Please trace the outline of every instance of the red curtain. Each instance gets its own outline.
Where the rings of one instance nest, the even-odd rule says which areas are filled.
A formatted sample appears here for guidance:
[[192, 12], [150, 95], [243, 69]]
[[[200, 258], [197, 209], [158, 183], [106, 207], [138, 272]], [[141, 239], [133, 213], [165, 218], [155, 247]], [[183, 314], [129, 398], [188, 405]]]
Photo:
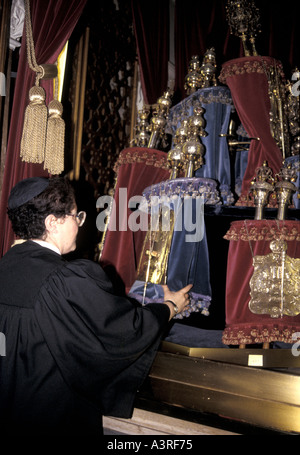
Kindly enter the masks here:
[[[228, 60], [245, 56], [241, 41], [238, 37], [230, 34], [225, 9], [227, 0], [175, 0], [175, 32], [174, 36], [175, 54], [175, 96], [179, 101], [186, 96], [184, 88], [184, 79], [188, 71], [189, 61], [193, 55], [202, 56], [209, 47], [215, 47], [217, 62], [219, 67]], [[141, 79], [143, 92], [146, 102], [155, 103], [157, 99], [166, 89], [169, 45], [169, 0], [155, 0], [148, 2], [141, 0], [132, 0], [132, 7], [134, 30], [137, 43], [138, 55], [141, 72]], [[296, 38], [297, 22], [300, 15], [300, 2], [296, 0], [287, 0], [283, 2], [271, 2], [267, 0], [255, 0], [255, 4], [259, 9], [261, 21], [261, 31], [256, 38], [256, 46], [259, 54], [273, 57], [281, 61], [288, 76], [299, 65], [300, 53]]]
[[[219, 67], [228, 60], [245, 56], [239, 37], [230, 34], [226, 15], [225, 6], [228, 0], [176, 0], [175, 13], [175, 86], [178, 98], [183, 99], [186, 95], [184, 88], [184, 79], [188, 71], [188, 65], [192, 55], [202, 56], [209, 47], [215, 47], [217, 62]], [[262, 31], [257, 38], [257, 50], [260, 55], [271, 56], [282, 62], [288, 76], [295, 66], [299, 66], [300, 56], [299, 47], [296, 43], [296, 26], [300, 13], [300, 3], [296, 0], [287, 0], [283, 2], [271, 2], [267, 0], [255, 0], [255, 5], [259, 8], [262, 27]]]
[[[10, 247], [14, 238], [6, 212], [7, 202], [11, 188], [19, 181], [27, 177], [49, 175], [43, 169], [43, 165], [22, 162], [19, 155], [20, 144], [22, 133], [25, 108], [28, 103], [28, 92], [35, 82], [35, 74], [28, 66], [26, 53], [25, 28], [21, 48], [11, 116], [4, 176], [3, 183], [0, 210], [0, 247], [2, 256]], [[32, 21], [33, 37], [35, 45], [36, 59], [38, 64], [55, 63], [59, 54], [70, 36], [82, 12], [87, 0], [37, 0], [31, 0], [30, 4]], [[40, 81], [46, 92], [46, 104], [53, 98], [53, 80]]]
[[176, 0], [175, 11], [175, 87], [178, 98], [183, 99], [186, 95], [184, 88], [184, 79], [188, 72], [189, 63], [193, 55], [197, 55], [201, 58], [209, 47], [214, 47], [216, 52], [217, 60], [223, 59], [223, 55], [227, 55], [229, 43], [232, 51], [232, 55], [238, 56], [242, 55], [239, 40], [233, 40], [229, 34], [228, 25], [226, 21], [225, 6], [225, 2], [218, 0], [203, 1], [195, 0]]
[[144, 99], [146, 104], [154, 104], [161, 95], [166, 91], [168, 82], [169, 37], [169, 0], [153, 0], [149, 1], [131, 0], [135, 36], [137, 44], [137, 50], [140, 69], [141, 82]]
[[250, 137], [259, 138], [259, 140], [252, 140], [249, 151], [247, 166], [243, 180], [241, 195], [237, 205], [247, 205], [251, 180], [255, 177], [256, 169], [264, 164], [264, 160], [272, 170], [274, 175], [279, 172], [282, 165], [282, 153], [271, 134], [270, 125], [270, 101], [268, 93], [268, 81], [266, 73], [271, 66], [276, 66], [280, 72], [280, 65], [273, 58], [251, 56], [228, 61], [223, 66], [220, 79], [225, 82], [230, 88], [234, 104], [240, 119], [247, 132]]

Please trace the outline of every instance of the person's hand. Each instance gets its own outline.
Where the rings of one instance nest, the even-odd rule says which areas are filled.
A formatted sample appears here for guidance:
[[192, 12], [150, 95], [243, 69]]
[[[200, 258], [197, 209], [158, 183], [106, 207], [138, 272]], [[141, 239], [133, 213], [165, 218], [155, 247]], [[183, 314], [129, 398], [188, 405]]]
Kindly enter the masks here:
[[183, 288], [178, 291], [174, 292], [169, 289], [167, 285], [162, 285], [164, 293], [164, 303], [168, 305], [170, 309], [170, 319], [178, 313], [180, 313], [185, 310], [189, 303], [190, 299], [188, 294], [193, 285], [189, 284]]

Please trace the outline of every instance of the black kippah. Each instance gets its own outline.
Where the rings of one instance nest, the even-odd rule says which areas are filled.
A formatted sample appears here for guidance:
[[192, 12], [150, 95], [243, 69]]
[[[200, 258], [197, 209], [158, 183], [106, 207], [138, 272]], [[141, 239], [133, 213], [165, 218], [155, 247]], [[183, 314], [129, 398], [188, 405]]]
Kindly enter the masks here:
[[40, 194], [48, 187], [49, 183], [49, 179], [42, 177], [34, 177], [28, 178], [23, 180], [19, 182], [12, 188], [8, 201], [8, 208], [13, 210], [28, 202], [32, 199]]

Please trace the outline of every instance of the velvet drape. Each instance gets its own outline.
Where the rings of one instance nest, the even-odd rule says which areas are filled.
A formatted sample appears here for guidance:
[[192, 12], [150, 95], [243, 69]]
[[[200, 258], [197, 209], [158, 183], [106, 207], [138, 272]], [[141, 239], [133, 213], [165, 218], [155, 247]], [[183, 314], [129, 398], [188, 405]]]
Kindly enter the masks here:
[[[226, 0], [212, 0], [208, 1], [190, 0], [176, 0], [175, 9], [175, 90], [182, 99], [186, 96], [184, 88], [184, 79], [188, 71], [189, 61], [193, 55], [203, 56], [206, 50], [211, 47], [215, 48], [218, 67], [232, 58], [244, 57], [244, 52], [239, 38], [230, 34], [225, 10]], [[262, 31], [255, 40], [258, 54], [272, 57], [281, 61], [288, 76], [295, 67], [299, 65], [300, 57], [299, 46], [296, 45], [296, 26], [300, 13], [300, 4], [295, 0], [287, 0], [283, 2], [271, 2], [267, 0], [255, 0], [255, 5], [259, 8], [262, 27]]]
[[140, 73], [143, 96], [146, 104], [154, 104], [161, 95], [166, 91], [168, 82], [169, 37], [169, 0], [153, 0], [149, 1], [132, 0], [132, 10], [135, 36], [137, 44], [137, 50], [140, 69]]
[[[249, 307], [250, 295], [250, 280], [254, 271], [253, 262], [253, 257], [271, 255], [270, 242], [274, 240], [284, 240], [287, 244], [287, 255], [293, 258], [300, 258], [300, 230], [298, 221], [288, 220], [281, 221], [271, 220], [244, 220], [232, 222], [229, 230], [224, 237], [230, 241], [228, 256], [226, 292], [226, 327], [223, 333], [223, 344], [248, 344], [278, 341], [292, 343], [292, 333], [300, 331], [300, 315], [291, 317], [286, 315], [274, 319], [268, 314], [256, 314], [250, 311]], [[277, 303], [278, 294], [273, 289], [273, 297], [272, 302]], [[285, 304], [289, 299], [285, 294]], [[293, 280], [285, 275], [285, 279]], [[266, 281], [266, 290], [269, 283]]]
[[[0, 251], [2, 256], [9, 249], [14, 240], [14, 236], [6, 213], [7, 201], [11, 188], [19, 181], [27, 177], [49, 175], [43, 168], [43, 164], [32, 164], [21, 161], [20, 154], [20, 147], [25, 109], [29, 101], [28, 97], [29, 91], [35, 82], [35, 73], [29, 67], [27, 62], [25, 32], [25, 26], [21, 47], [11, 116], [4, 175], [0, 211]], [[55, 63], [59, 54], [70, 36], [82, 12], [87, 0], [71, 0], [67, 1], [61, 0], [31, 0], [30, 5], [31, 10], [32, 26], [37, 64]], [[46, 90], [46, 105], [52, 99], [53, 91], [53, 80], [42, 80], [40, 85]]]
[[[216, 51], [217, 63], [221, 65], [231, 59], [243, 57], [244, 53], [241, 40], [237, 37], [230, 34], [226, 16], [225, 7], [227, 0], [176, 0], [175, 5], [174, 30], [175, 62], [175, 96], [178, 102], [186, 96], [184, 88], [184, 79], [187, 73], [190, 59], [194, 55], [202, 56], [208, 48], [214, 47]], [[138, 56], [141, 73], [141, 80], [143, 93], [146, 103], [155, 103], [157, 99], [166, 90], [168, 68], [169, 34], [170, 27], [169, 20], [169, 0], [156, 0], [149, 2], [142, 0], [132, 0], [132, 6], [134, 30], [137, 43]], [[256, 0], [255, 4], [259, 8], [262, 27], [262, 31], [256, 40], [258, 54], [272, 57], [281, 61], [288, 74], [299, 64], [300, 56], [299, 46], [297, 46], [296, 31], [297, 22], [300, 15], [300, 3], [296, 0], [287, 0], [283, 2], [271, 2], [267, 0]]]
[[226, 21], [225, 6], [225, 2], [218, 0], [203, 1], [191, 0], [176, 0], [175, 9], [175, 21], [174, 25], [175, 29], [174, 43], [175, 49], [175, 89], [177, 96], [182, 99], [186, 97], [186, 93], [184, 89], [184, 81], [188, 71], [189, 61], [193, 55], [198, 55], [201, 59], [205, 52], [210, 47], [215, 47], [218, 60], [224, 55], [228, 55], [228, 45], [233, 55], [238, 56], [242, 55], [242, 49], [238, 40], [233, 40], [229, 33], [228, 25]]
[[266, 161], [272, 170], [274, 175], [279, 172], [282, 165], [282, 153], [272, 136], [270, 128], [270, 101], [268, 91], [268, 79], [266, 74], [270, 67], [278, 65], [275, 60], [268, 57], [252, 56], [227, 61], [223, 66], [220, 79], [226, 83], [230, 89], [234, 104], [240, 119], [249, 136], [259, 140], [252, 140], [250, 146], [247, 165], [243, 179], [240, 198], [237, 205], [247, 205], [251, 181], [255, 177], [257, 168], [261, 166]]

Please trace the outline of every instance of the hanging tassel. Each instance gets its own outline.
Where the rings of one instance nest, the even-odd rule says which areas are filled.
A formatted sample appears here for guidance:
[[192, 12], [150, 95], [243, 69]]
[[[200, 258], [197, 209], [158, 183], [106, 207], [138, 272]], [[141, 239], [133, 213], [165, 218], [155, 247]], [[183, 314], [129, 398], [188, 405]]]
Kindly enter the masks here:
[[38, 65], [35, 54], [30, 11], [30, 0], [25, 0], [25, 17], [27, 58], [30, 69], [36, 73], [36, 83], [29, 93], [30, 102], [26, 109], [25, 114], [21, 145], [20, 155], [23, 161], [38, 163], [44, 162], [44, 169], [48, 170], [50, 174], [58, 175], [64, 170], [64, 147], [65, 125], [61, 117], [63, 110], [62, 105], [57, 99], [57, 83], [56, 88], [55, 99], [50, 102], [47, 109], [45, 102], [45, 92], [43, 88], [39, 86], [39, 80], [44, 78], [47, 79], [57, 78], [58, 74], [56, 65], [50, 64]]
[[45, 104], [45, 92], [43, 88], [39, 86], [33, 86], [29, 92], [29, 98], [30, 102], [26, 108], [24, 118], [24, 122], [20, 148], [20, 155], [23, 161], [35, 163], [41, 163], [44, 159], [44, 150], [46, 137], [47, 121], [47, 108]]
[[35, 86], [30, 89], [29, 94], [29, 99], [30, 101], [25, 111], [23, 129], [20, 147], [20, 155], [23, 161], [35, 163], [42, 163], [44, 159], [44, 152], [46, 137], [47, 119], [48, 111], [45, 102], [46, 95], [44, 89], [39, 86], [39, 81], [44, 75], [45, 71], [43, 67], [37, 64], [35, 56], [34, 44], [32, 30], [30, 12], [30, 0], [25, 0], [25, 17], [26, 39], [27, 58], [30, 69], [36, 73], [36, 77]]
[[49, 102], [48, 109], [48, 117], [46, 139], [45, 157], [44, 164], [44, 169], [48, 170], [50, 174], [57, 175], [61, 173], [64, 169], [64, 150], [65, 128], [65, 123], [61, 116], [62, 116], [63, 109], [62, 104], [57, 100], [55, 99]]

